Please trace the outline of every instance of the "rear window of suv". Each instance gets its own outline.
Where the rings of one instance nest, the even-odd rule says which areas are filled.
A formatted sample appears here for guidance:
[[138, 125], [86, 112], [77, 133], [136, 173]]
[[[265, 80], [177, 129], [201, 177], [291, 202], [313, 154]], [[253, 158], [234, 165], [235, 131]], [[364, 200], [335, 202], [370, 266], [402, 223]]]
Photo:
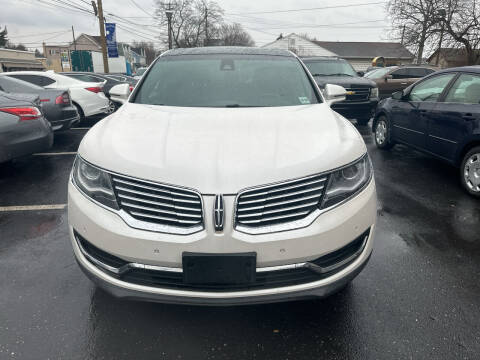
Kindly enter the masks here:
[[178, 55], [161, 57], [151, 68], [144, 79], [132, 102], [144, 104], [186, 107], [265, 107], [290, 106], [312, 104], [321, 102], [307, 73], [299, 61], [295, 57], [253, 55], [210, 54], [212, 55]]

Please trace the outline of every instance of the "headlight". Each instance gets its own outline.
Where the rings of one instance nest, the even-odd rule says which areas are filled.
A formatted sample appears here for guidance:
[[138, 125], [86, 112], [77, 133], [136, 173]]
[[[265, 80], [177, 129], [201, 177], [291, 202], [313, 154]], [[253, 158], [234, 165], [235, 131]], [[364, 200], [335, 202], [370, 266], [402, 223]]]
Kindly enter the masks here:
[[373, 173], [371, 163], [367, 154], [353, 164], [343, 168], [331, 174], [322, 204], [322, 208], [327, 208], [337, 204], [345, 200], [354, 195], [366, 185], [369, 183]]
[[73, 175], [72, 175], [74, 184], [87, 196], [110, 208], [119, 209], [112, 186], [109, 174], [98, 168], [89, 164], [78, 156], [76, 157], [73, 169]]
[[371, 88], [371, 90], [370, 97], [373, 98], [378, 98], [379, 96], [379, 92], [378, 87], [374, 87], [376, 88]]

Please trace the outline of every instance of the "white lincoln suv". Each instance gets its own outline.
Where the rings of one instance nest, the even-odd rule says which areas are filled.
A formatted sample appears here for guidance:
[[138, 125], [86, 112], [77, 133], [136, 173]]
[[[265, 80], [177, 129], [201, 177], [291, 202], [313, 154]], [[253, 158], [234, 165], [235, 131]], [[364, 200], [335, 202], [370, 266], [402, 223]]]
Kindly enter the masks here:
[[151, 65], [124, 105], [115, 113], [96, 124], [85, 136], [79, 148], [70, 179], [68, 202], [69, 230], [75, 256], [82, 270], [97, 284], [117, 297], [186, 304], [245, 304], [322, 297], [341, 289], [362, 270], [371, 255], [376, 221], [376, 194], [372, 168], [362, 137], [348, 120], [331, 110], [330, 104], [345, 98], [345, 90], [339, 86], [327, 85], [322, 95], [305, 66], [294, 54], [283, 50], [214, 47], [210, 48], [182, 49], [166, 52]]

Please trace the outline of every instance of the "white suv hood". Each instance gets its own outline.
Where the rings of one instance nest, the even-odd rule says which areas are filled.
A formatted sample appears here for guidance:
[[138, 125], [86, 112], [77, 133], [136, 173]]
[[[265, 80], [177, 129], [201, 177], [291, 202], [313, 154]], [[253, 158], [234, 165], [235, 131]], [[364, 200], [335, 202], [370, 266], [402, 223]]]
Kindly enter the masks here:
[[366, 147], [360, 135], [349, 121], [336, 114], [325, 104], [285, 107], [259, 108], [188, 108], [156, 106], [126, 103], [117, 112], [101, 121], [86, 134], [79, 148], [79, 154], [86, 160], [102, 168], [134, 177], [193, 188], [204, 194], [234, 194], [243, 188], [306, 176], [330, 170], [352, 162], [366, 152]]

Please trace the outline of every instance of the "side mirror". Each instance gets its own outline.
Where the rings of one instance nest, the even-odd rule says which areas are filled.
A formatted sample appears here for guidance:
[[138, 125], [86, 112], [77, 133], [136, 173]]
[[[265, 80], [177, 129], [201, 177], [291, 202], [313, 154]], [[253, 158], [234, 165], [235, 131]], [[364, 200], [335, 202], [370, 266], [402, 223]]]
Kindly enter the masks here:
[[331, 105], [338, 102], [345, 101], [347, 93], [346, 89], [341, 86], [332, 84], [325, 84], [324, 94], [326, 101], [329, 105]]
[[357, 75], [360, 77], [363, 77], [365, 74], [365, 72], [363, 71], [357, 71]]
[[116, 85], [111, 88], [109, 92], [111, 100], [123, 104], [127, 101], [130, 94], [130, 87], [128, 83], [126, 83], [122, 84]]
[[393, 75], [386, 75], [384, 79], [385, 79], [385, 82], [389, 82], [387, 81], [393, 79]]
[[392, 94], [392, 98], [396, 100], [401, 100], [403, 99], [405, 95], [403, 91], [397, 91]]

